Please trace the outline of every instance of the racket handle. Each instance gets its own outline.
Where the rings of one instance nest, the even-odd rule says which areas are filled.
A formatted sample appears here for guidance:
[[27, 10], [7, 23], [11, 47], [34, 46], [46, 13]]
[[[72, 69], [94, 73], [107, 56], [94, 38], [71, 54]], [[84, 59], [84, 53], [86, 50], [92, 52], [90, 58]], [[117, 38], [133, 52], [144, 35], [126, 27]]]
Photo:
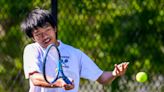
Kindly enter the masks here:
[[64, 80], [66, 84], [72, 84], [72, 82], [66, 77], [64, 77], [63, 80]]

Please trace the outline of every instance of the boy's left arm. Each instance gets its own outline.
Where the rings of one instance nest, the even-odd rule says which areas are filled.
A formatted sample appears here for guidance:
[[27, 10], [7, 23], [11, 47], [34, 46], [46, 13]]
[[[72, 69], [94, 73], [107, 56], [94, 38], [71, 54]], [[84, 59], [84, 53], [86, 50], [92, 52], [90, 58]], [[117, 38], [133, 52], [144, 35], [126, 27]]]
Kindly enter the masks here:
[[128, 67], [129, 62], [125, 62], [120, 64], [119, 65], [115, 64], [115, 67], [113, 71], [104, 71], [100, 77], [99, 77], [97, 81], [101, 84], [107, 84], [111, 83], [114, 79], [120, 76], [124, 75]]

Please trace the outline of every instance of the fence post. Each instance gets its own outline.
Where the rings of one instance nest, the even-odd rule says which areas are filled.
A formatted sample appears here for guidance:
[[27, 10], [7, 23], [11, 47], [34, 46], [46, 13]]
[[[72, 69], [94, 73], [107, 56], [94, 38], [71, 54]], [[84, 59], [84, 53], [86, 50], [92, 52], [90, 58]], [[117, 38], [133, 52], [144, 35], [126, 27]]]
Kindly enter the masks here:
[[[51, 0], [51, 12], [56, 22], [56, 31], [57, 29], [58, 24], [57, 15], [57, 10], [58, 12], [57, 6], [58, 8], [57, 0]], [[57, 31], [56, 34], [56, 39], [58, 35], [57, 36]]]

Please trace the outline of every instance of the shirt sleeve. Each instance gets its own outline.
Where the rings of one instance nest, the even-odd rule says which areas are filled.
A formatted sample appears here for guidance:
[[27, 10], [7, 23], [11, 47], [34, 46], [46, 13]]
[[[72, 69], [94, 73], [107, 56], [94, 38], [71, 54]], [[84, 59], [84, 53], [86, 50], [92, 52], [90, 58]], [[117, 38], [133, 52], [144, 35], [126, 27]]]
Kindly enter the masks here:
[[95, 81], [101, 76], [103, 72], [93, 61], [93, 60], [90, 59], [86, 54], [82, 52], [81, 57], [81, 69], [80, 74], [82, 78], [88, 79], [94, 81]]
[[23, 57], [24, 68], [25, 78], [28, 79], [29, 78], [29, 74], [35, 72], [41, 72], [41, 68], [39, 67], [41, 63], [39, 61], [39, 51], [37, 50], [38, 49], [33, 47], [29, 45], [25, 47]]

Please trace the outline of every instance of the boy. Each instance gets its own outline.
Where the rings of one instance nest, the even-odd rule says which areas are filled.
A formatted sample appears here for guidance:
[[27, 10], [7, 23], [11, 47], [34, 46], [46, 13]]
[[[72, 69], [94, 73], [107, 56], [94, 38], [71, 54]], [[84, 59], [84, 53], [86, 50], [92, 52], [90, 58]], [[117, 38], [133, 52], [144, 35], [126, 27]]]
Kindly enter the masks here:
[[[116, 63], [114, 70], [110, 72], [111, 71], [103, 71], [84, 53], [78, 49], [75, 48], [69, 45], [67, 45], [58, 40], [57, 39], [56, 21], [52, 17], [51, 13], [46, 10], [40, 9], [36, 9], [32, 11], [22, 23], [21, 26], [22, 29], [26, 34], [29, 37], [34, 41], [34, 43], [29, 44], [25, 47], [23, 56], [24, 66], [25, 77], [29, 80], [30, 84], [30, 88], [29, 92], [57, 92], [55, 91], [62, 92], [78, 92], [79, 82], [80, 82], [80, 78], [83, 78], [99, 82], [99, 83], [104, 84], [111, 83], [116, 77], [121, 76], [126, 72], [128, 65], [127, 61], [118, 65]], [[71, 76], [68, 76], [73, 79], [72, 84], [66, 84], [62, 79], [58, 79], [55, 83], [51, 84], [49, 84], [44, 80], [42, 72], [42, 65], [43, 53], [45, 52], [45, 48], [50, 44], [54, 43], [58, 48], [61, 54], [62, 60], [67, 59], [68, 62], [64, 65], [68, 66], [62, 68], [67, 71], [63, 72], [67, 74], [71, 73]]]

